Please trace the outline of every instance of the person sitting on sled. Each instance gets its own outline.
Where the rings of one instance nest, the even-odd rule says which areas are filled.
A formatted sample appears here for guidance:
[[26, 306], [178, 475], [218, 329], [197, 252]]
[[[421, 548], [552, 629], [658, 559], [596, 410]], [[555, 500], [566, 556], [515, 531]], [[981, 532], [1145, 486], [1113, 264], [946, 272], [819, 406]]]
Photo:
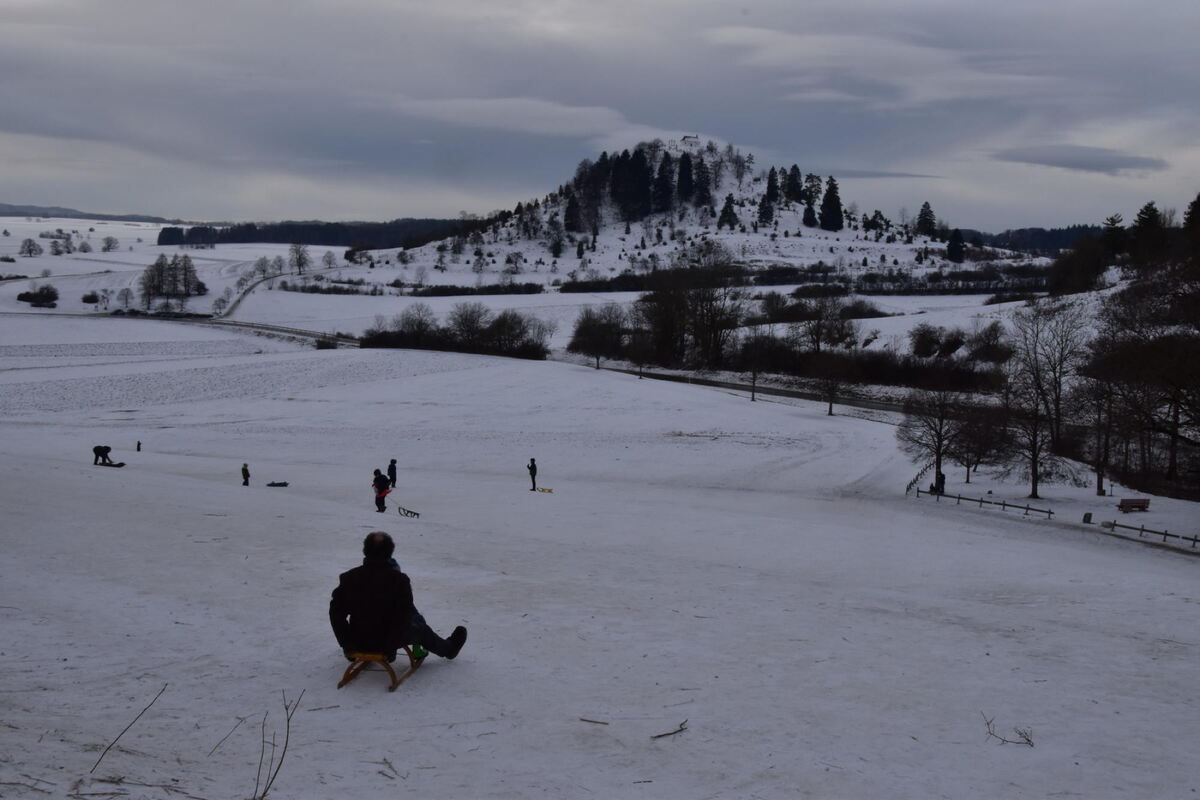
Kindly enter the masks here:
[[367, 535], [363, 543], [363, 564], [340, 575], [338, 586], [333, 590], [329, 610], [330, 621], [337, 640], [347, 658], [353, 660], [352, 654], [358, 652], [383, 653], [389, 661], [394, 659], [398, 650], [406, 645], [419, 645], [429, 652], [447, 659], [455, 659], [467, 639], [467, 629], [462, 626], [456, 627], [450, 636], [444, 639], [434, 632], [414, 605], [410, 580], [393, 558], [394, 542], [386, 532], [376, 531]]

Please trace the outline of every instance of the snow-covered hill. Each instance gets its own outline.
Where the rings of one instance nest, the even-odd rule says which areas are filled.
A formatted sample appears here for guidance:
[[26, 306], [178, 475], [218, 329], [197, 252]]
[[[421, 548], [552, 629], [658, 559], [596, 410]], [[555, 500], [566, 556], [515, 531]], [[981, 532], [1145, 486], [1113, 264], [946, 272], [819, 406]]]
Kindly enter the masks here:
[[[1195, 729], [1197, 559], [1111, 538], [1077, 522], [1084, 510], [1111, 519], [1111, 502], [1071, 488], [1047, 487], [1055, 521], [906, 498], [902, 488], [916, 468], [897, 451], [888, 418], [827, 417], [819, 403], [747, 402], [746, 396], [551, 363], [408, 351], [310, 351], [158, 321], [0, 316], [0, 613], [5, 637], [0, 647], [0, 794], [16, 798], [124, 793], [132, 798], [250, 797], [263, 748], [278, 760], [284, 740], [283, 699], [299, 702], [273, 798], [408, 795], [431, 797], [845, 798], [1010, 797], [1186, 797], [1199, 788], [1185, 750]], [[424, 613], [441, 632], [465, 623], [471, 635], [458, 661], [432, 661], [394, 695], [375, 672], [338, 691], [343, 662], [325, 614], [338, 573], [356, 564], [364, 533], [390, 530]], [[391, 457], [401, 464], [397, 501], [423, 513], [418, 521], [373, 512], [368, 478]], [[1195, 532], [1194, 504], [1155, 498], [1146, 523]], [[1017, 500], [1025, 488], [983, 478], [969, 490]], [[534, 455], [553, 494], [529, 492], [523, 464]], [[92, 467], [91, 445], [110, 444], [125, 469]], [[985, 716], [1003, 737], [1028, 728], [1034, 748], [988, 738]], [[162, 695], [90, 772], [106, 747], [166, 685]], [[249, 463], [253, 485], [241, 487], [241, 463]]]

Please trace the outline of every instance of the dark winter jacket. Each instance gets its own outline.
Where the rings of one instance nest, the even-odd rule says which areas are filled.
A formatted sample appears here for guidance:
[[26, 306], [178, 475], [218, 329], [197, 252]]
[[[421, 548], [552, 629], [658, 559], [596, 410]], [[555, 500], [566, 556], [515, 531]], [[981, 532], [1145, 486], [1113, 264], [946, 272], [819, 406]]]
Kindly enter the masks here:
[[387, 475], [390, 483], [393, 484], [396, 482], [397, 476], [397, 468], [395, 463], [390, 463], [387, 469]]
[[339, 584], [332, 594], [329, 613], [332, 626], [339, 645], [346, 651], [394, 653], [407, 642], [409, 627], [414, 609], [410, 579], [388, 558], [369, 558], [364, 558], [363, 564], [340, 575]]
[[385, 492], [390, 488], [390, 481], [386, 476], [379, 474], [373, 478], [372, 484], [377, 494]]

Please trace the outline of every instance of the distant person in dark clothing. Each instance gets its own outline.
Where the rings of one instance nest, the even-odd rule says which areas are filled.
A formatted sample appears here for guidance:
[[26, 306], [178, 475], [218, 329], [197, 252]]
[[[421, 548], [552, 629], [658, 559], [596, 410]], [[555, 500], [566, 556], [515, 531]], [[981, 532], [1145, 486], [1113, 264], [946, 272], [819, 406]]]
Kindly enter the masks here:
[[248, 468], [248, 464], [244, 463], [241, 470], [242, 477], [243, 481], [242, 486], [249, 486], [250, 473]]
[[330, 621], [339, 645], [349, 660], [355, 652], [382, 653], [390, 660], [394, 659], [398, 650], [406, 645], [420, 645], [431, 653], [447, 659], [455, 659], [467, 639], [467, 629], [460, 625], [444, 640], [434, 632], [414, 605], [410, 580], [393, 558], [394, 542], [387, 533], [377, 531], [368, 534], [363, 543], [363, 564], [340, 575], [338, 586], [333, 590], [329, 610]]
[[391, 459], [387, 469], [387, 474], [390, 484], [390, 488], [395, 488], [396, 485], [397, 473], [396, 459]]
[[531, 491], [536, 491], [536, 485], [537, 467], [535, 459], [531, 458], [527, 467], [531, 480]]
[[109, 457], [111, 450], [111, 446], [96, 446], [93, 448], [94, 460], [93, 465], [102, 464], [111, 464], [113, 463]]
[[390, 490], [390, 486], [389, 479], [377, 469], [375, 469], [372, 484], [375, 494], [376, 512], [385, 512], [386, 508], [385, 499]]

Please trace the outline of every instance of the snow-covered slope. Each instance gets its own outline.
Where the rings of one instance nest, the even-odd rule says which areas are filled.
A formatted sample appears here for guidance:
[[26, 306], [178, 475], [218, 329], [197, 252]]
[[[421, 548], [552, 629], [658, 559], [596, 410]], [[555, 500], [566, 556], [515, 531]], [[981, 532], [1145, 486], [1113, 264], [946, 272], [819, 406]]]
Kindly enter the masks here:
[[[916, 468], [897, 452], [888, 421], [826, 416], [819, 404], [750, 402], [743, 396], [551, 363], [403, 351], [307, 351], [145, 321], [56, 318], [50, 358], [27, 317], [0, 317], [0, 549], [1, 660], [0, 789], [4, 796], [250, 797], [265, 733], [278, 759], [284, 736], [282, 697], [299, 702], [273, 798], [407, 795], [431, 797], [845, 798], [1014, 797], [1186, 797], [1199, 788], [1185, 750], [1195, 730], [1197, 559], [1105, 537], [1076, 523], [1080, 510], [1112, 511], [1085, 491], [1047, 487], [1056, 522], [904, 498], [903, 487]], [[465, 623], [471, 636], [458, 661], [429, 663], [394, 695], [376, 672], [336, 691], [344, 662], [326, 622], [327, 595], [373, 529], [391, 531], [423, 612], [441, 632]], [[402, 467], [396, 502], [421, 511], [419, 521], [373, 512], [368, 478], [394, 456]], [[1194, 528], [1194, 505], [1155, 498], [1146, 522]], [[1015, 727], [1032, 729], [1033, 748], [988, 739], [982, 713], [1009, 739]], [[125, 469], [91, 467], [90, 447], [109, 443]], [[552, 494], [529, 492], [523, 464], [533, 455]], [[90, 773], [105, 746], [167, 685], [162, 695]], [[1017, 499], [1021, 488], [987, 480], [971, 488]], [[252, 486], [240, 486], [241, 463], [250, 463]]]

